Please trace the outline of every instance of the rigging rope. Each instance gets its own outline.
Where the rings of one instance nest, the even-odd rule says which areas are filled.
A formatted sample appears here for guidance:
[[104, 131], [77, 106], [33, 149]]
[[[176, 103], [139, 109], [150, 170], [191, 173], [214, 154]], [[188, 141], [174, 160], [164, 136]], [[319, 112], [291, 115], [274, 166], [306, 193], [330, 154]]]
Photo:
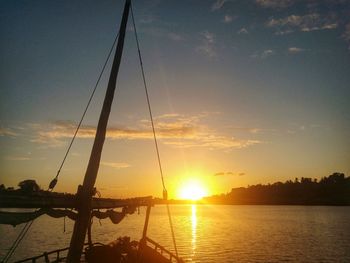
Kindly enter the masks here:
[[34, 220], [33, 221], [27, 222], [20, 232], [16, 239], [3, 259], [2, 263], [3, 262], [4, 263], [8, 262], [8, 261], [11, 257], [17, 247], [24, 237], [28, 231]]
[[91, 103], [93, 97], [95, 93], [102, 76], [110, 57], [113, 50], [116, 42], [119, 36], [119, 31], [114, 40], [111, 48], [106, 59], [92, 92], [83, 113], [81, 118], [78, 124], [74, 134], [69, 145], [59, 168], [55, 177], [51, 182], [49, 188], [50, 189], [52, 190], [55, 186], [57, 182], [58, 177], [64, 164], [75, 139], [80, 128], [84, 118]]
[[173, 225], [168, 201], [167, 202], [167, 190], [165, 184], [162, 167], [161, 162], [160, 154], [158, 146], [156, 134], [154, 124], [150, 101], [145, 76], [142, 58], [140, 48], [137, 32], [132, 5], [131, 3], [130, 5], [131, 13], [134, 30], [134, 33], [138, 51], [138, 57], [139, 59], [142, 76], [145, 91], [146, 95], [149, 113], [153, 133], [153, 137], [155, 145], [157, 156], [158, 162], [161, 178], [163, 189], [163, 197], [166, 201], [167, 210], [172, 237], [174, 247], [176, 254], [177, 257], [178, 255]]
[[[64, 164], [72, 146], [75, 139], [83, 121], [89, 107], [93, 98], [106, 67], [117, 40], [119, 36], [119, 32], [118, 32], [109, 51], [109, 52], [102, 68], [99, 75], [92, 92], [90, 96], [81, 118], [78, 124], [74, 134], [71, 140], [66, 152], [57, 172], [56, 176], [54, 178], [50, 183], [48, 189], [48, 191], [52, 191], [56, 185], [58, 180], [58, 177]], [[3, 259], [2, 263], [5, 263], [9, 261], [9, 260], [20, 243], [29, 230], [34, 221], [34, 220], [27, 222], [20, 232], [16, 239]]]
[[145, 90], [147, 101], [150, 118], [152, 127], [154, 142], [155, 144], [158, 161], [160, 172], [162, 182], [163, 190], [167, 191], [166, 190], [164, 179], [161, 162], [156, 135], [154, 125], [153, 116], [151, 108], [150, 103], [147, 86], [145, 78], [144, 68], [143, 67], [143, 63], [140, 50], [137, 32], [134, 17], [132, 5], [129, 7], [131, 8], [131, 12], [134, 30], [134, 33], [136, 41], [138, 52], [138, 56], [140, 64], [142, 74], [143, 82]]

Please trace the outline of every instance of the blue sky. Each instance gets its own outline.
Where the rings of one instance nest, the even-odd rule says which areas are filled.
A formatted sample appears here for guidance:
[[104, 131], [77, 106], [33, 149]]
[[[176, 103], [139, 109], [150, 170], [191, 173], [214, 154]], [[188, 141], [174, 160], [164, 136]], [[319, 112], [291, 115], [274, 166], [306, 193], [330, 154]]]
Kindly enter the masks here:
[[[226, 192], [232, 187], [287, 180], [296, 177], [321, 177], [337, 171], [349, 174], [350, 146], [350, 103], [350, 1], [301, 1], [289, 0], [213, 1], [186, 1], [133, 1], [134, 9], [146, 74], [167, 180], [173, 192], [188, 179], [196, 178], [209, 185], [210, 193]], [[56, 1], [3, 1], [0, 13], [1, 47], [0, 74], [2, 81], [0, 92], [0, 182], [12, 187], [25, 178], [35, 178], [44, 188], [55, 174], [76, 124], [81, 115], [119, 26], [123, 3], [118, 1]], [[97, 186], [104, 195], [124, 197], [139, 194], [158, 194], [160, 182], [150, 128], [132, 26], [129, 22], [122, 64]], [[108, 74], [105, 74], [60, 178], [57, 190], [75, 192], [77, 185], [82, 182], [105, 89]], [[144, 186], [145, 178], [156, 183]]]

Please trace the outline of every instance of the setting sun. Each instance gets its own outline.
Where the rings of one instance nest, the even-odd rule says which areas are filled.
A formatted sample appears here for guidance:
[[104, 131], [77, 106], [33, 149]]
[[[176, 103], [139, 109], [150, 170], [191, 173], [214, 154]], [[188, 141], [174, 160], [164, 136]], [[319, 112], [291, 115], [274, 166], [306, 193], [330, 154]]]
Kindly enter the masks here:
[[207, 190], [202, 184], [202, 183], [196, 180], [191, 180], [186, 182], [180, 187], [179, 192], [179, 198], [189, 200], [198, 200], [202, 198], [207, 195], [208, 195], [208, 191]]

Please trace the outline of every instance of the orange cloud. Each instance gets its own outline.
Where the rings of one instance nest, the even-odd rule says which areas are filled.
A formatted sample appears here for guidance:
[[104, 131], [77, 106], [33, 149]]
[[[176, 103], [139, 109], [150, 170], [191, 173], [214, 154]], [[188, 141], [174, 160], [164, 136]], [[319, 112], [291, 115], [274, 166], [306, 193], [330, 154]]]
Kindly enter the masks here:
[[[206, 117], [208, 113], [191, 116], [187, 116], [176, 114], [166, 114], [154, 118], [155, 122], [156, 136], [163, 144], [175, 147], [189, 148], [192, 147], [202, 147], [210, 149], [226, 149], [243, 148], [261, 143], [261, 141], [249, 139], [240, 139], [227, 135], [219, 134], [214, 130], [203, 124], [202, 119]], [[76, 124], [70, 121], [57, 121], [57, 122], [45, 125], [39, 124], [31, 124], [31, 127], [34, 131], [34, 138], [30, 141], [34, 142], [44, 144], [48, 147], [57, 147], [63, 145], [63, 139], [71, 138], [74, 133], [76, 128]], [[115, 140], [153, 140], [153, 134], [149, 120], [140, 120], [135, 127], [109, 127], [106, 134], [106, 139]], [[77, 138], [84, 139], [91, 139], [95, 137], [96, 127], [89, 125], [82, 125], [77, 135]]]
[[104, 166], [113, 168], [118, 169], [126, 168], [130, 167], [130, 164], [126, 163], [110, 162], [101, 162], [101, 165]]
[[229, 176], [242, 176], [246, 174], [242, 172], [238, 173], [235, 173], [231, 171], [227, 172], [218, 172], [213, 175], [216, 176], [226, 176], [224, 175]]
[[25, 161], [30, 160], [30, 158], [25, 156], [9, 156], [5, 157], [6, 160], [11, 161]]
[[0, 127], [0, 136], [10, 136], [14, 137], [18, 135], [18, 134], [11, 129], [10, 128], [6, 128]]

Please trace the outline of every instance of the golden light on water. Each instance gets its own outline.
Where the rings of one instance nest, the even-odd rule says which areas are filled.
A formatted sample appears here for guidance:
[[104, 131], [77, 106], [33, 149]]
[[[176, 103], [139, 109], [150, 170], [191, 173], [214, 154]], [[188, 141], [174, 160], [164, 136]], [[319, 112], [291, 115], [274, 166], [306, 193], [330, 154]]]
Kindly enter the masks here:
[[192, 205], [192, 214], [191, 218], [192, 234], [191, 232], [192, 236], [191, 242], [192, 248], [192, 257], [194, 257], [196, 251], [197, 233], [197, 214], [196, 205]]
[[194, 200], [198, 200], [208, 195], [208, 191], [201, 181], [193, 179], [190, 179], [181, 185], [179, 191], [178, 195], [180, 199], [191, 200], [196, 201]]

